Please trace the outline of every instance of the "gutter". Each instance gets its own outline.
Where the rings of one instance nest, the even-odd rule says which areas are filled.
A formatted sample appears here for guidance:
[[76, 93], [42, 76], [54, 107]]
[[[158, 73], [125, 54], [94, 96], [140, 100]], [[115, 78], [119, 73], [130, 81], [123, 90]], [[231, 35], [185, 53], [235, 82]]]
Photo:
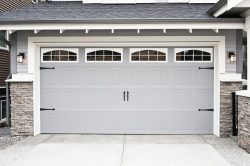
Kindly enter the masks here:
[[165, 23], [173, 23], [192, 22], [205, 22], [232, 23], [245, 23], [245, 20], [246, 19], [238, 17], [240, 18], [216, 18], [198, 19], [200, 18], [194, 19], [168, 19], [170, 18], [162, 19], [154, 19], [152, 18], [142, 19], [99, 19], [79, 20], [28, 20], [8, 21], [0, 21], [0, 24], [25, 24], [44, 23], [44, 24], [51, 23], [91, 23], [100, 24], [105, 23], [114, 24], [118, 23], [121, 24], [125, 24], [132, 23], [130, 24], [146, 23], [150, 23], [154, 24], [167, 22]]
[[218, 2], [210, 8], [207, 12], [207, 14], [213, 15], [211, 14], [213, 14], [222, 7], [228, 3], [228, 1], [226, 0], [221, 0]]

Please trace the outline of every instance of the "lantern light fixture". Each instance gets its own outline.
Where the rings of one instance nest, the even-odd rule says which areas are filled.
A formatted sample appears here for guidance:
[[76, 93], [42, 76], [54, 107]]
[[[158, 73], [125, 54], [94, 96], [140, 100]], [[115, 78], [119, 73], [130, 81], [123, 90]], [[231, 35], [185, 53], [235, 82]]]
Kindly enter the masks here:
[[230, 62], [236, 62], [236, 53], [234, 52], [229, 52], [228, 57]]
[[19, 63], [23, 63], [25, 58], [25, 54], [23, 53], [19, 53], [17, 56], [17, 62]]

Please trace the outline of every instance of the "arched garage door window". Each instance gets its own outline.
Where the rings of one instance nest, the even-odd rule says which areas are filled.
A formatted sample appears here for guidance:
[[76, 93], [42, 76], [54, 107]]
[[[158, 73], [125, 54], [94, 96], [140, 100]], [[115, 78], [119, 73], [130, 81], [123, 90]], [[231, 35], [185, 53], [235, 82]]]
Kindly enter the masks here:
[[122, 50], [124, 49], [118, 48], [86, 48], [85, 51], [86, 52], [85, 59], [86, 62], [122, 62]]
[[168, 49], [166, 48], [131, 48], [130, 51], [130, 61], [133, 62], [163, 62], [167, 62], [167, 55]]
[[41, 61], [44, 62], [76, 62], [78, 61], [78, 49], [74, 48], [42, 48], [41, 51], [42, 54], [41, 59], [42, 57]]
[[213, 49], [211, 48], [176, 48], [175, 51], [175, 61], [178, 62], [212, 62], [213, 57], [212, 55]]

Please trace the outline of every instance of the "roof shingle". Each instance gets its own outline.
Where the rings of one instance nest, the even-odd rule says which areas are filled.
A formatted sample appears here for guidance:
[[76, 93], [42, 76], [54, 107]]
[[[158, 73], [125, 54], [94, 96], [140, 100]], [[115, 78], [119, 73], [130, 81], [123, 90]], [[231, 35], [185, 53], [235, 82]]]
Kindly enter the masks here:
[[[30, 6], [12, 11], [0, 14], [0, 22], [98, 22], [113, 21], [111, 22], [120, 21], [146, 21], [150, 20], [159, 21], [185, 21], [189, 20], [204, 21], [221, 21], [221, 18], [216, 18], [206, 13], [214, 4], [197, 4], [175, 3], [166, 3], [146, 4], [124, 5], [126, 4], [119, 5], [115, 4], [111, 5], [97, 4], [84, 4], [81, 2], [70, 2], [49, 2], [51, 3], [43, 2], [38, 4], [34, 4]], [[230, 19], [232, 20], [239, 21], [239, 18]], [[222, 18], [227, 20], [229, 18]]]

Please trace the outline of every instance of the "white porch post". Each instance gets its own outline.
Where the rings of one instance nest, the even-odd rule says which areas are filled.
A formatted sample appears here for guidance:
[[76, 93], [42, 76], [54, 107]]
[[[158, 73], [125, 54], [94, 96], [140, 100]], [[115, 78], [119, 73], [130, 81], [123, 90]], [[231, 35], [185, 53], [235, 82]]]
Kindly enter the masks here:
[[250, 91], [250, 27], [247, 27], [247, 90]]
[[247, 31], [247, 88], [248, 86], [247, 90], [249, 93], [250, 89], [250, 15], [248, 12], [248, 16], [246, 16], [245, 30]]

